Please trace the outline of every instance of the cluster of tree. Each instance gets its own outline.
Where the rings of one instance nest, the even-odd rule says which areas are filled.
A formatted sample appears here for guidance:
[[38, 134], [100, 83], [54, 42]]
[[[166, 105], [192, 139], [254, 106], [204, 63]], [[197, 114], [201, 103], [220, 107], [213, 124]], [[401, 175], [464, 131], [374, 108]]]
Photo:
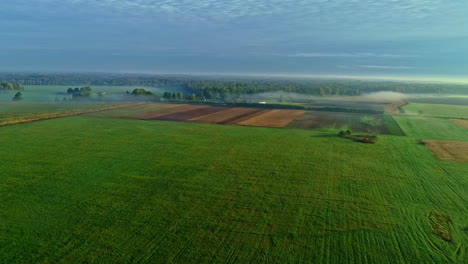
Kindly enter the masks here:
[[1, 83], [0, 84], [0, 91], [22, 91], [23, 89], [23, 85], [21, 84], [15, 84], [7, 82], [3, 82]]
[[181, 100], [196, 101], [197, 99], [197, 97], [195, 93], [189, 94], [184, 97], [184, 94], [181, 92], [176, 92], [172, 93], [167, 91], [165, 93], [164, 91], [163, 98], [166, 100], [172, 101], [176, 100], [180, 101]]
[[198, 98], [209, 100], [224, 100], [237, 97], [241, 95], [247, 95], [270, 92], [279, 92], [305, 94], [315, 96], [341, 96], [339, 95], [353, 96], [380, 91], [389, 91], [405, 93], [431, 93], [442, 94], [446, 93], [461, 94], [468, 94], [468, 87], [465, 85], [443, 84], [427, 84], [383, 81], [379, 82], [375, 81], [341, 80], [258, 80], [236, 81], [210, 80], [192, 80], [184, 82], [184, 88], [195, 93]]
[[143, 96], [141, 95], [148, 96], [155, 96], [157, 95], [153, 93], [153, 92], [145, 90], [146, 89], [140, 88], [138, 88], [134, 89], [131, 93], [128, 91], [125, 93], [130, 94], [134, 96]]
[[349, 129], [345, 131], [341, 130], [338, 135], [340, 137], [346, 138], [361, 142], [365, 143], [369, 143], [376, 144], [378, 139], [377, 136], [363, 135], [352, 135], [351, 131]]
[[20, 92], [17, 92], [14, 96], [12, 100], [15, 101], [19, 101], [23, 99], [22, 95], [23, 96], [24, 95]]
[[66, 93], [72, 95], [72, 98], [75, 99], [87, 98], [91, 97], [92, 93], [92, 89], [89, 86], [78, 88], [68, 88]]

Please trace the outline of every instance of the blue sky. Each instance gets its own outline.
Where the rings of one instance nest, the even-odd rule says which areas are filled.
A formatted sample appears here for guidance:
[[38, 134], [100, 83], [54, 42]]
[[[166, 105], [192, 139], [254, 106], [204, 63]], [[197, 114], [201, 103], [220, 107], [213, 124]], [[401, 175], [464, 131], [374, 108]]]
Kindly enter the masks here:
[[205, 0], [0, 0], [0, 53], [0, 71], [55, 71], [177, 73], [285, 74], [306, 75], [468, 77], [468, 1], [464, 0], [228, 0], [221, 1]]

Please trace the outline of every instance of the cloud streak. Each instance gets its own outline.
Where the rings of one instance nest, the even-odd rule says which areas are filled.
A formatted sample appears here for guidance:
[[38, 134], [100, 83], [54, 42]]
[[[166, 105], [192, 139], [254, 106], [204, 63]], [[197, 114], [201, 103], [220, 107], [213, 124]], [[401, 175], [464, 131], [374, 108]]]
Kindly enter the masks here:
[[399, 66], [381, 65], [337, 65], [337, 68], [344, 69], [390, 69], [394, 70], [403, 69], [417, 69], [417, 67], [405, 66]]
[[353, 58], [367, 58], [371, 57], [386, 58], [396, 58], [415, 57], [415, 55], [390, 54], [380, 53], [297, 53], [293, 54], [273, 54], [276, 56], [297, 57], [309, 58], [318, 57], [332, 57]]

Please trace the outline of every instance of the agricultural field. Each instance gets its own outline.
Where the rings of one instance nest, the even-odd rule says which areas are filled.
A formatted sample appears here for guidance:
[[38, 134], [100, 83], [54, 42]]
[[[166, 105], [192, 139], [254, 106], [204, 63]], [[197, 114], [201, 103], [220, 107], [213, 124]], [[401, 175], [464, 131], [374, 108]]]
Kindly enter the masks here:
[[414, 115], [434, 117], [460, 118], [468, 118], [468, 106], [462, 105], [456, 105], [434, 104], [410, 103], [402, 108], [405, 114], [410, 115]]
[[153, 120], [157, 120], [191, 122], [215, 124], [223, 124], [264, 127], [310, 129], [350, 129], [357, 132], [381, 134], [404, 135], [403, 131], [399, 128], [398, 124], [394, 121], [391, 115], [381, 114], [370, 114], [343, 112], [308, 111], [300, 110], [276, 109], [265, 109], [234, 107], [216, 107], [204, 105], [170, 104], [152, 103], [121, 109], [111, 110], [88, 114], [87, 116], [104, 117], [114, 117]]
[[312, 104], [307, 105], [312, 108], [340, 108], [353, 109], [366, 110], [379, 111], [383, 112], [385, 107], [387, 103], [375, 102], [364, 101], [344, 100], [336, 100], [328, 99], [326, 100], [316, 100], [311, 103]]
[[352, 131], [368, 133], [385, 134], [404, 135], [403, 131], [400, 129], [391, 116], [378, 114], [346, 113], [348, 112], [324, 112], [319, 111], [315, 112], [308, 112], [291, 123], [288, 127], [292, 128], [309, 129], [322, 129], [329, 128], [339, 130], [344, 130], [349, 129]]
[[453, 122], [458, 125], [464, 128], [468, 129], [468, 120], [456, 119], [452, 119]]
[[457, 105], [463, 105], [468, 106], [468, 96], [462, 96], [458, 95], [456, 96], [430, 96], [422, 98], [410, 98], [409, 100], [410, 102], [428, 104], [436, 104]]
[[443, 160], [451, 161], [456, 162], [464, 162], [468, 163], [468, 142], [453, 141], [437, 140], [425, 140], [424, 143], [437, 157]]
[[279, 128], [285, 126], [294, 120], [304, 115], [307, 111], [299, 110], [286, 110], [272, 109], [274, 110], [269, 110], [262, 112], [262, 114], [256, 116], [236, 123], [236, 124], [241, 125], [253, 126], [268, 127], [274, 127]]
[[406, 135], [416, 139], [423, 140], [440, 140], [463, 141], [468, 141], [468, 130], [460, 126], [451, 120], [446, 118], [425, 117], [417, 116], [412, 116], [396, 115], [392, 117], [396, 120], [396, 121], [401, 129], [405, 132]]
[[77, 102], [59, 103], [35, 103], [13, 102], [8, 103], [0, 103], [0, 126], [38, 120], [54, 118], [99, 111], [132, 106], [139, 104], [137, 103], [106, 103], [102, 102], [94, 103], [81, 103]]
[[76, 116], [4, 127], [0, 127], [0, 155], [4, 164], [0, 173], [0, 259], [4, 263], [53, 263], [64, 262], [127, 263], [131, 262], [152, 263], [386, 263], [464, 263], [468, 255], [468, 192], [468, 164], [440, 160], [414, 137], [380, 135], [378, 144], [364, 144], [337, 137], [335, 131], [317, 130], [275, 129], [256, 127], [211, 125], [183, 122], [152, 121], [98, 117]]

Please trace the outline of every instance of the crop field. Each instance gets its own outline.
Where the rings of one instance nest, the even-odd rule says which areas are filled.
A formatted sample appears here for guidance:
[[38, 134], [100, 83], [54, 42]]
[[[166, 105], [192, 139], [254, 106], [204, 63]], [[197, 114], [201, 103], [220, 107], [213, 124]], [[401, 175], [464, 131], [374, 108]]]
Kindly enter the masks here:
[[183, 105], [173, 104], [164, 104], [142, 103], [135, 103], [134, 106], [116, 109], [113, 109], [95, 112], [83, 114], [83, 115], [93, 117], [106, 117], [121, 118], [125, 118], [130, 117], [138, 119], [145, 119], [144, 116], [155, 112], [162, 112], [173, 111], [171, 109], [184, 106]]
[[[441, 161], [413, 137], [380, 135], [378, 144], [364, 144], [337, 137], [336, 131], [279, 129], [255, 127], [210, 125], [193, 123], [76, 116], [4, 127], [0, 127], [0, 154], [3, 163], [0, 173], [0, 259], [2, 263], [131, 263], [453, 263], [464, 263], [468, 256], [468, 191], [468, 164]], [[407, 126], [405, 132], [413, 134]]]
[[439, 140], [425, 140], [424, 143], [437, 157], [443, 160], [451, 161], [456, 162], [468, 162], [468, 142], [451, 141]]
[[261, 114], [243, 121], [237, 122], [235, 124], [242, 125], [252, 126], [271, 127], [275, 127], [279, 128], [285, 126], [297, 118], [303, 115], [307, 111], [299, 110], [283, 110], [275, 109], [273, 110], [266, 111]]
[[115, 112], [117, 108], [124, 108], [139, 104], [137, 103], [102, 103], [104, 102], [96, 103], [74, 103], [70, 102], [66, 103], [33, 103], [11, 102], [9, 103], [0, 103], [0, 125], [6, 125], [32, 121], [73, 115], [111, 109]]
[[384, 114], [371, 114], [340, 112], [309, 111], [299, 110], [277, 109], [267, 109], [232, 107], [218, 107], [203, 105], [171, 104], [149, 103], [123, 109], [119, 109], [87, 114], [87, 116], [98, 117], [112, 117], [136, 119], [155, 120], [220, 124], [282, 128], [283, 127], [305, 129], [350, 129], [355, 132], [400, 135], [404, 135], [398, 124], [393, 120], [392, 116]]
[[405, 133], [407, 135], [414, 138], [422, 140], [440, 140], [463, 141], [468, 141], [468, 130], [460, 126], [451, 120], [446, 118], [437, 118], [429, 117], [411, 116], [397, 115], [393, 117], [401, 128]]
[[403, 133], [391, 116], [371, 114], [335, 112], [322, 112], [319, 111], [315, 112], [308, 112], [290, 124], [288, 127], [292, 128], [311, 129], [330, 128], [339, 130], [343, 129], [344, 130], [349, 129], [352, 131], [368, 133], [385, 134], [404, 135]]
[[317, 100], [307, 106], [314, 108], [341, 108], [354, 109], [367, 110], [380, 111], [384, 111], [384, 110], [386, 103], [376, 102], [361, 101], [343, 100], [332, 100], [329, 99], [325, 100]]
[[246, 116], [250, 116], [255, 113], [260, 111], [259, 109], [251, 108], [244, 108], [234, 107], [232, 108], [226, 108], [225, 110], [216, 112], [202, 116], [197, 117], [189, 119], [188, 121], [204, 123], [211, 123], [226, 124], [244, 117]]
[[402, 108], [406, 114], [410, 115], [414, 115], [434, 117], [460, 118], [468, 118], [468, 106], [462, 105], [454, 105], [434, 104], [410, 103]]
[[[125, 110], [112, 113], [113, 111], [104, 114], [110, 117], [124, 117], [138, 119], [144, 119], [172, 121], [187, 122], [230, 124], [249, 126], [274, 127], [283, 127], [305, 113], [307, 111], [299, 110], [271, 109], [241, 108], [237, 107], [226, 108], [228, 107], [219, 107], [200, 105], [149, 104], [157, 106], [151, 108], [158, 109], [154, 111], [147, 111], [148, 106], [139, 106], [139, 109], [130, 109], [134, 115], [126, 114]], [[135, 114], [143, 109], [146, 113]], [[101, 113], [89, 115], [92, 116], [100, 115]]]
[[163, 115], [156, 117], [150, 119], [156, 120], [177, 121], [187, 121], [193, 118], [199, 117], [225, 110], [226, 108], [222, 107], [202, 106], [196, 105], [198, 106], [187, 106], [187, 108], [182, 111], [178, 111], [174, 113]]
[[452, 119], [453, 122], [458, 125], [464, 128], [468, 129], [468, 120], [458, 119]]
[[434, 97], [418, 98], [410, 98], [409, 100], [410, 102], [428, 104], [437, 104], [456, 105], [463, 105], [468, 106], [468, 96], [442, 96], [444, 97], [438, 96], [432, 96]]

